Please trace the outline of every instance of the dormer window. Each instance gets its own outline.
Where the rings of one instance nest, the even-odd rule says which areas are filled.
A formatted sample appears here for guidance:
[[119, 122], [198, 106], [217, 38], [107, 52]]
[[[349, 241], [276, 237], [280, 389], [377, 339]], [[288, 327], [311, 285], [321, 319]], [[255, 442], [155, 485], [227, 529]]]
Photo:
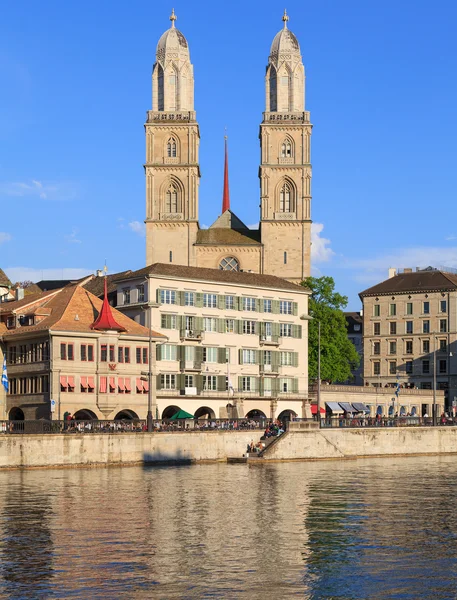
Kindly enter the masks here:
[[6, 321], [6, 325], [8, 329], [11, 329], [15, 327], [15, 317], [13, 316], [9, 316]]

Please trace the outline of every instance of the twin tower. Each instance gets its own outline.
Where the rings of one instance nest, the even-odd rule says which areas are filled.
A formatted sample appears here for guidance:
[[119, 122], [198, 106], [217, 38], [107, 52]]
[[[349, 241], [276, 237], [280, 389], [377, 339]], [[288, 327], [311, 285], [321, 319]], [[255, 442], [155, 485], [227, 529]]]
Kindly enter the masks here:
[[288, 16], [284, 12], [283, 27], [273, 39], [265, 77], [266, 107], [260, 127], [261, 160], [259, 173], [260, 183], [260, 221], [258, 230], [249, 229], [230, 209], [226, 160], [223, 212], [209, 229], [200, 229], [198, 219], [198, 201], [200, 174], [199, 161], [199, 129], [194, 108], [194, 78], [187, 40], [175, 25], [176, 17], [173, 10], [170, 28], [162, 35], [158, 43], [152, 78], [153, 89], [152, 108], [147, 114], [146, 131], [146, 264], [157, 262], [229, 270], [240, 270], [279, 276], [298, 283], [310, 274], [311, 220], [311, 175], [310, 152], [311, 131], [310, 114], [304, 108], [305, 73], [297, 37], [287, 28]]

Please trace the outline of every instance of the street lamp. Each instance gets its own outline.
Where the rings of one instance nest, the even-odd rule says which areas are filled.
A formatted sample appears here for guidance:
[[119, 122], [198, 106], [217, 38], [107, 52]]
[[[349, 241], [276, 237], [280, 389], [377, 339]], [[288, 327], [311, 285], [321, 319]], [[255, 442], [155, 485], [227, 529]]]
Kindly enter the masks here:
[[[321, 427], [321, 414], [320, 410], [321, 404], [321, 324], [320, 320], [316, 319], [318, 324], [318, 355], [317, 390], [317, 414], [319, 427]], [[314, 317], [307, 315], [301, 315], [299, 319], [309, 321], [314, 320]]]

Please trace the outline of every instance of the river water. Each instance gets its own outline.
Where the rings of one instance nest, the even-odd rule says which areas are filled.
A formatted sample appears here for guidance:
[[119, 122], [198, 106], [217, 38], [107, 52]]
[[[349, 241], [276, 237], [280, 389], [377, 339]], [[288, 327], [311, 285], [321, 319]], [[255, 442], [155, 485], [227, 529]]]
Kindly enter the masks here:
[[240, 598], [252, 600], [270, 598], [340, 599], [431, 598], [435, 600], [457, 598], [457, 478], [456, 457], [425, 457], [349, 461], [288, 463], [257, 466], [217, 464], [162, 468], [141, 467], [0, 472], [0, 598], [36, 599], [47, 598], [185, 598]]

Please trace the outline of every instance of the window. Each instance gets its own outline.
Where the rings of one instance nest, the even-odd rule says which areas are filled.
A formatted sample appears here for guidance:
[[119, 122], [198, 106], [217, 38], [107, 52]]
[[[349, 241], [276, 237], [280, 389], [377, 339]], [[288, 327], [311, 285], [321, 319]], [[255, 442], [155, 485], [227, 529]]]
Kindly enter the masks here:
[[447, 350], [447, 341], [444, 339], [440, 339], [439, 342], [439, 348], [440, 352], [446, 352]]
[[160, 379], [161, 389], [166, 389], [175, 390], [176, 388], [176, 375], [174, 374], [161, 374]]
[[234, 271], [239, 271], [240, 269], [239, 261], [234, 257], [227, 257], [222, 259], [219, 265], [219, 269], [221, 270]]
[[413, 313], [413, 304], [412, 302], [408, 302], [407, 304], [406, 302], [406, 314], [408, 315], [412, 315]]
[[172, 263], [173, 261], [173, 253], [170, 249], [169, 254], [169, 262]]
[[143, 284], [137, 286], [137, 301], [140, 302], [144, 302], [145, 300], [145, 288]]
[[430, 312], [430, 302], [428, 301], [424, 301], [423, 304], [423, 314], [429, 314]]
[[280, 378], [280, 392], [286, 393], [292, 391], [292, 380], [288, 378]]
[[406, 374], [412, 374], [413, 372], [413, 362], [411, 361], [406, 361], [405, 364], [405, 368]]
[[292, 366], [292, 352], [280, 352], [280, 364], [283, 366]]
[[380, 316], [380, 306], [379, 304], [375, 304], [373, 307], [373, 316], [378, 317]]
[[412, 334], [413, 332], [413, 321], [406, 321], [406, 333], [408, 334]]
[[390, 335], [396, 335], [397, 331], [397, 326], [396, 322], [390, 322], [389, 327], [390, 325]]
[[114, 363], [115, 361], [115, 347], [114, 345], [110, 345], [109, 348], [109, 359], [111, 363]]
[[242, 391], [254, 391], [255, 389], [255, 378], [253, 377], [241, 377], [241, 385]]
[[206, 308], [217, 308], [217, 294], [205, 293], [203, 295], [203, 307]]
[[396, 304], [390, 304], [389, 311], [390, 316], [396, 316]]
[[423, 340], [422, 346], [423, 352], [424, 353], [429, 353], [430, 351], [430, 341], [428, 340]]
[[291, 314], [293, 313], [292, 306], [292, 302], [290, 301], [280, 301], [280, 314]]
[[268, 313], [272, 313], [272, 300], [268, 299], [264, 299], [263, 302], [263, 312]]
[[394, 355], [396, 354], [397, 350], [397, 346], [396, 341], [393, 341], [389, 342], [389, 354]]
[[124, 348], [120, 346], [118, 348], [118, 363], [123, 363], [124, 361]]
[[185, 375], [185, 388], [195, 387], [194, 386], [194, 376], [192, 375]]
[[422, 360], [422, 373], [425, 374], [429, 374], [430, 372], [430, 361], [428, 360]]
[[380, 375], [380, 361], [374, 361], [373, 364], [373, 375]]
[[373, 354], [376, 355], [380, 355], [380, 346], [381, 346], [380, 342], [377, 341], [373, 343]]
[[423, 333], [427, 333], [426, 334], [430, 333], [430, 321], [428, 320], [424, 320], [423, 323]]
[[226, 295], [225, 298], [225, 308], [228, 310], [232, 310], [235, 308], [234, 303], [234, 296], [230, 295]]
[[176, 140], [172, 137], [168, 139], [167, 146], [167, 157], [170, 158], [175, 158], [177, 155], [177, 145]]
[[184, 351], [184, 359], [186, 363], [192, 363], [195, 361], [196, 351], [195, 347], [193, 346], [185, 346]]
[[405, 344], [405, 353], [408, 354], [413, 354], [413, 341], [411, 340], [407, 340]]
[[137, 347], [136, 350], [136, 363], [139, 364], [148, 364], [148, 348], [146, 347]]
[[210, 318], [207, 317], [203, 318], [203, 323], [204, 331], [207, 332], [216, 332], [217, 330], [217, 319], [215, 318]]
[[215, 391], [217, 390], [217, 377], [212, 375], [204, 375], [203, 378], [203, 388], [204, 390]]
[[165, 329], [176, 329], [177, 320], [176, 319], [176, 315], [165, 314], [161, 314], [161, 327]]
[[292, 204], [292, 192], [290, 183], [284, 182], [280, 190], [280, 203], [279, 212], [292, 212], [293, 209]]
[[254, 321], [243, 320], [243, 334], [255, 334], [256, 332], [256, 322]]
[[284, 251], [284, 257], [283, 255], [284, 264], [287, 264], [287, 253], [288, 252]]
[[63, 343], [61, 343], [60, 346], [60, 356], [61, 360], [66, 360], [67, 358], [67, 345]]
[[175, 184], [172, 182], [168, 188], [166, 193], [165, 200], [165, 213], [178, 213], [178, 190]]
[[440, 312], [442, 313], [446, 313], [447, 311], [447, 304], [446, 300], [441, 300], [440, 303]]
[[378, 322], [374, 323], [373, 324], [373, 334], [376, 335], [380, 335], [380, 325], [382, 325]]
[[185, 292], [184, 295], [184, 305], [187, 306], [195, 306], [195, 296], [194, 292]]
[[218, 348], [214, 347], [204, 347], [203, 350], [203, 361], [207, 363], [217, 363], [218, 361]]
[[281, 323], [280, 326], [280, 336], [283, 337], [292, 337], [292, 325], [287, 323]]
[[107, 351], [108, 353], [108, 349], [106, 344], [102, 344], [101, 347], [101, 351], [100, 358], [101, 362], [107, 362], [108, 356]]
[[234, 325], [235, 321], [232, 319], [225, 319], [225, 332], [228, 333], [234, 333]]
[[176, 292], [173, 290], [160, 290], [160, 299], [162, 304], [170, 304], [175, 305], [176, 303]]
[[123, 304], [130, 304], [130, 288], [125, 288], [122, 290], [123, 294]]
[[93, 361], [94, 359], [93, 349], [93, 345], [91, 345], [81, 344], [80, 349], [80, 360], [83, 361]]
[[447, 330], [447, 319], [440, 319], [439, 328], [440, 333], [445, 333]]
[[161, 360], [169, 361], [173, 361], [177, 360], [177, 347], [176, 345], [168, 344], [163, 344], [160, 348], [160, 352]]
[[243, 297], [242, 301], [243, 305], [243, 310], [248, 311], [255, 311], [256, 309], [256, 299], [251, 297]]
[[292, 155], [292, 146], [290, 141], [289, 140], [285, 140], [281, 145], [281, 158], [290, 158]]
[[447, 371], [447, 362], [445, 359], [441, 359], [440, 361], [439, 359], [439, 373], [441, 374], [445, 374]]
[[256, 364], [256, 350], [244, 349], [242, 351], [242, 364]]
[[396, 361], [390, 361], [389, 364], [389, 374], [396, 374], [397, 370], [397, 365]]

